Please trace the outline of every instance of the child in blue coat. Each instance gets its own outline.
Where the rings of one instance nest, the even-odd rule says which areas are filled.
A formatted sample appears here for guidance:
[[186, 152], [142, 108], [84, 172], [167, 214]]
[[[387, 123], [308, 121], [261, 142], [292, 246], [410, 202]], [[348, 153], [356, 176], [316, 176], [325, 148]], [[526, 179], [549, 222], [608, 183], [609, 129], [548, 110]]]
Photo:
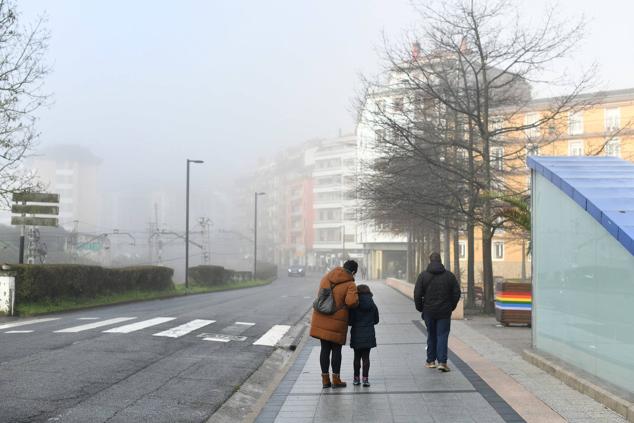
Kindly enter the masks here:
[[379, 323], [379, 312], [377, 307], [373, 300], [373, 295], [368, 286], [360, 283], [357, 288], [359, 299], [359, 304], [357, 308], [350, 309], [349, 314], [349, 324], [351, 327], [350, 347], [354, 349], [354, 359], [353, 363], [354, 375], [353, 385], [360, 385], [360, 368], [362, 363], [363, 387], [369, 387], [370, 385], [368, 377], [370, 364], [369, 354], [371, 349], [377, 346], [374, 326]]

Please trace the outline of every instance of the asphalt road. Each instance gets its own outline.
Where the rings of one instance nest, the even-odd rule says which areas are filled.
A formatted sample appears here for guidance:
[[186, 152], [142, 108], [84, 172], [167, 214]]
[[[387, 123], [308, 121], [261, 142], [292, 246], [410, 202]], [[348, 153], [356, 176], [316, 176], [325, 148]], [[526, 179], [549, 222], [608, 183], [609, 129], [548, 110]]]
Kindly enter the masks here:
[[[0, 320], [0, 422], [204, 422], [274, 350], [274, 346], [253, 344], [265, 335], [264, 344], [274, 342], [282, 329], [273, 326], [295, 324], [309, 308], [317, 288], [318, 276], [302, 278], [282, 277], [268, 286], [132, 304], [38, 317], [39, 322], [10, 327], [6, 325], [34, 319]], [[227, 343], [225, 335], [236, 336]]]

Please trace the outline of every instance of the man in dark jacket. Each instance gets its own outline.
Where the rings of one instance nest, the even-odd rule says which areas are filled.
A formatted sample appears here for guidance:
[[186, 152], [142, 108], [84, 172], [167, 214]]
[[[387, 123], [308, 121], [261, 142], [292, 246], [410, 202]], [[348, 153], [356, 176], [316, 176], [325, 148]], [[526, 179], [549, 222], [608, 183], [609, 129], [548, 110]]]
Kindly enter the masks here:
[[[451, 314], [458, 304], [461, 294], [460, 286], [454, 274], [445, 269], [441, 261], [440, 253], [431, 253], [430, 262], [426, 270], [419, 275], [416, 282], [414, 293], [414, 298], [416, 309], [421, 312], [428, 331], [427, 344], [427, 358], [425, 366], [429, 368], [437, 368], [441, 371], [446, 372], [450, 371], [447, 362], [448, 338], [450, 330]], [[438, 365], [435, 364], [438, 359]]]

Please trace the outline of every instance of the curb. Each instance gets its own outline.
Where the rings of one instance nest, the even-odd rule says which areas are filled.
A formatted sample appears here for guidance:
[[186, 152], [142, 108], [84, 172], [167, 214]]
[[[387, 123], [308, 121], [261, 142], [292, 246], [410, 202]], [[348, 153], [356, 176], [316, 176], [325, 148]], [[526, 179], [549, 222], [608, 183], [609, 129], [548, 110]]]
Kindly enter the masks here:
[[546, 357], [534, 351], [524, 350], [521, 355], [526, 361], [550, 374], [572, 388], [586, 395], [622, 416], [629, 422], [634, 422], [634, 404], [593, 383], [558, 365], [553, 362]]
[[307, 340], [306, 331], [308, 327], [312, 306], [279, 342], [278, 346], [262, 364], [216, 412], [210, 416], [206, 423], [233, 423], [237, 422], [248, 423], [253, 423], [260, 413], [297, 358]]

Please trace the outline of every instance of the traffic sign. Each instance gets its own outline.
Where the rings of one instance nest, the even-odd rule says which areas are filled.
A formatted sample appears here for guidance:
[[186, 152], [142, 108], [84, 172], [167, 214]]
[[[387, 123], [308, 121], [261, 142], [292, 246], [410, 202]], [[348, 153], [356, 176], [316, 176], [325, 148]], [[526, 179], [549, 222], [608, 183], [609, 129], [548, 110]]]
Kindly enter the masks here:
[[12, 197], [14, 202], [26, 202], [49, 203], [59, 203], [59, 194], [49, 193], [23, 192], [16, 192], [18, 193], [13, 193]]
[[42, 205], [24, 204], [13, 204], [11, 209], [12, 213], [17, 214], [31, 214], [48, 215], [52, 215], [57, 216], [59, 213], [59, 207], [57, 206]]
[[11, 216], [11, 224], [14, 225], [39, 226], [58, 226], [58, 218], [44, 217], [20, 216]]

